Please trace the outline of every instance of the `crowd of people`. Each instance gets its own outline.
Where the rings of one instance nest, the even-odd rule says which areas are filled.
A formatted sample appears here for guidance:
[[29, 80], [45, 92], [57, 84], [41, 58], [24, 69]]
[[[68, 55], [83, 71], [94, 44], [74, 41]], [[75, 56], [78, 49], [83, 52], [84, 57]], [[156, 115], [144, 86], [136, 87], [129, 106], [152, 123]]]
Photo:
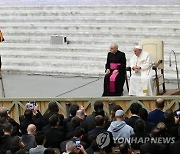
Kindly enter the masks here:
[[[61, 114], [59, 114], [59, 109], [56, 102], [50, 102], [48, 105], [48, 113], [42, 115], [38, 108], [37, 104], [32, 108], [26, 107], [24, 114], [19, 117], [19, 124], [12, 118], [10, 116], [7, 109], [3, 107], [0, 108], [0, 153], [3, 154], [53, 154], [57, 153], [72, 154], [109, 154], [113, 153], [113, 148], [115, 147], [119, 149], [118, 154], [132, 154], [134, 150], [138, 150], [142, 154], [176, 154], [180, 153], [180, 114], [179, 110], [173, 112], [170, 108], [163, 112], [164, 105], [164, 100], [160, 98], [156, 102], [156, 109], [148, 113], [149, 112], [138, 103], [132, 103], [130, 107], [131, 117], [127, 118], [124, 111], [120, 105], [113, 105], [110, 116], [107, 116], [103, 108], [103, 104], [100, 100], [94, 103], [94, 110], [91, 115], [86, 115], [84, 108], [75, 104], [71, 105], [69, 109], [70, 115], [66, 118]], [[151, 142], [156, 138], [161, 138], [160, 142]], [[164, 143], [164, 138], [170, 139], [168, 143]], [[136, 139], [141, 139], [141, 142], [134, 142]], [[145, 141], [142, 139], [150, 139]], [[130, 139], [127, 143], [127, 139]]]

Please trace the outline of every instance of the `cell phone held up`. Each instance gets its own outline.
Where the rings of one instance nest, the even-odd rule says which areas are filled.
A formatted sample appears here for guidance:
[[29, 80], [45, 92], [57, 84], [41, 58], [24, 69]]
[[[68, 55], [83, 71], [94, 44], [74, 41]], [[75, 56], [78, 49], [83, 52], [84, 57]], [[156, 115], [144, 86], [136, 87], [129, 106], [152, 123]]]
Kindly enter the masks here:
[[80, 148], [81, 146], [80, 140], [76, 140], [75, 143], [77, 148]]
[[34, 110], [35, 105], [36, 107], [36, 102], [34, 101], [30, 101], [26, 104], [26, 108], [32, 110]]

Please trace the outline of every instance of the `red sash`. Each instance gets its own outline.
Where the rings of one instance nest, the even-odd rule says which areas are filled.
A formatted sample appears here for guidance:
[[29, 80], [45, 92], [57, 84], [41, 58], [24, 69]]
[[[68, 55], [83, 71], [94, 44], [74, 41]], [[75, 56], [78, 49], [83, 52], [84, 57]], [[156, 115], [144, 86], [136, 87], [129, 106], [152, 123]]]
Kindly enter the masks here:
[[[110, 92], [115, 92], [115, 83], [116, 77], [119, 73], [118, 72], [116, 73], [111, 75], [110, 78]], [[120, 63], [110, 63], [110, 69], [113, 70], [117, 69], [117, 67], [121, 65]]]

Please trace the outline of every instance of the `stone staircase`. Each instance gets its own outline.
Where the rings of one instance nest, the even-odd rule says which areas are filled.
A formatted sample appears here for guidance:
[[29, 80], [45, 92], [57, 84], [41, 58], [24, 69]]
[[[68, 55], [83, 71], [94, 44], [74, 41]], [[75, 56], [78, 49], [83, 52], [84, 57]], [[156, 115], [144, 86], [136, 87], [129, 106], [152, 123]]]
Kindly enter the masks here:
[[[17, 72], [32, 74], [61, 75], [98, 76], [102, 76], [104, 73], [104, 67], [110, 42], [118, 42], [120, 51], [126, 52], [127, 62], [133, 54], [132, 49], [140, 40], [147, 38], [157, 38], [164, 41], [165, 75], [166, 81], [175, 81], [176, 77], [175, 66], [173, 62], [173, 67], [169, 67], [169, 51], [174, 50], [177, 54], [178, 65], [180, 65], [180, 11], [180, 5], [133, 5], [95, 6], [91, 5], [67, 6], [33, 6], [30, 5], [26, 6], [0, 6], [0, 28], [4, 34], [5, 42], [0, 43], [0, 53], [2, 57], [2, 71]], [[59, 45], [54, 45], [50, 44], [50, 37], [55, 34], [59, 35], [63, 35], [67, 37], [69, 44]], [[172, 55], [172, 61], [174, 61], [174, 57]]]

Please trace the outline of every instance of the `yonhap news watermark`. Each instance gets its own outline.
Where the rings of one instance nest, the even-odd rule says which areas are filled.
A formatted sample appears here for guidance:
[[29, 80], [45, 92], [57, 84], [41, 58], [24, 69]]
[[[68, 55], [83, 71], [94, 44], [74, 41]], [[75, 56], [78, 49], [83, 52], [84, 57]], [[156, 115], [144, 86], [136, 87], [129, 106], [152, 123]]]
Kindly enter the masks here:
[[175, 141], [175, 137], [131, 137], [127, 138], [121, 137], [120, 138], [114, 139], [114, 143], [119, 144], [125, 143], [134, 144], [143, 144], [148, 143], [163, 144], [167, 144], [174, 143]]
[[[152, 143], [157, 144], [170, 144], [175, 143], [175, 137], [130, 137], [128, 138], [124, 137], [120, 137], [115, 139], [113, 138], [115, 144], [120, 144], [124, 143], [133, 144], [142, 144], [149, 143], [154, 144]], [[102, 148], [103, 148], [109, 145], [111, 141], [110, 136], [108, 132], [104, 132], [104, 133], [99, 134], [96, 139], [96, 141], [99, 147]]]

